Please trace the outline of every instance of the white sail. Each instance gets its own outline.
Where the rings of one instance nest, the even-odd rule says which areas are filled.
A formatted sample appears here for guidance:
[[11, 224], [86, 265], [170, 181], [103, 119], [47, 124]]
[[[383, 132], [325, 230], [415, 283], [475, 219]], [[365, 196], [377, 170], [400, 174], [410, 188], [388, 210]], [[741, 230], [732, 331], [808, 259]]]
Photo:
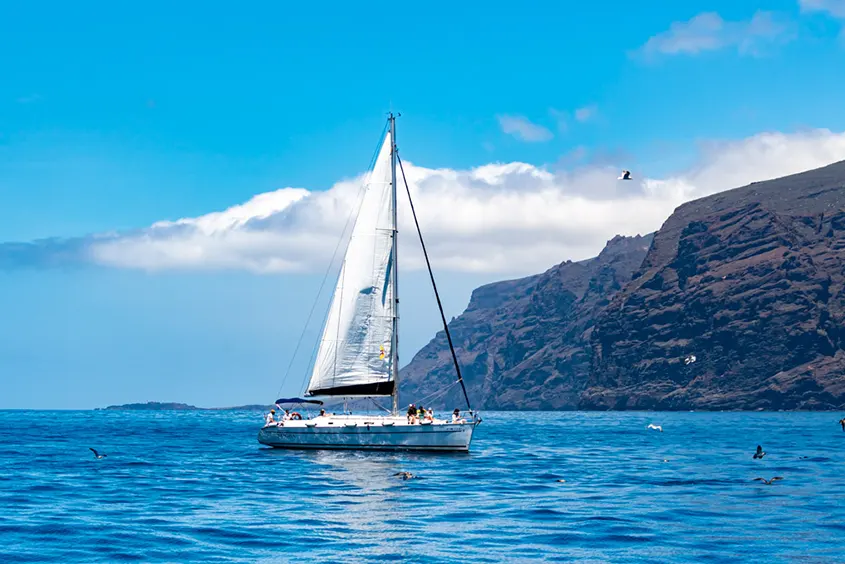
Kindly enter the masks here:
[[356, 222], [354, 226], [332, 300], [307, 392], [310, 395], [390, 395], [392, 391], [392, 351], [395, 303], [392, 278], [394, 233], [393, 228], [393, 202], [391, 182], [391, 135], [388, 130], [367, 184]]

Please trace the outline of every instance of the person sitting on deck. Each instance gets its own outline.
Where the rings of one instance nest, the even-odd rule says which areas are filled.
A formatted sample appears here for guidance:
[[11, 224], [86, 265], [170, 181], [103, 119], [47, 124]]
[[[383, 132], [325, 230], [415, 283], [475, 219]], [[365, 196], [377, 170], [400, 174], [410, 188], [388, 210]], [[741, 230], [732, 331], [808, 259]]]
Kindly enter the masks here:
[[417, 421], [417, 413], [416, 408], [413, 403], [409, 405], [407, 412], [407, 416], [408, 424], [415, 424]]
[[321, 409], [319, 413], [319, 416], [322, 417], [326, 416], [326, 412], [325, 409]]
[[284, 417], [283, 415], [282, 421], [290, 421], [292, 418], [291, 414], [289, 409], [285, 409], [284, 412]]
[[429, 409], [425, 411], [425, 420], [431, 422], [435, 421], [434, 420], [434, 416], [433, 409], [429, 408]]
[[416, 412], [417, 420], [417, 421], [421, 423], [424, 419], [426, 414], [426, 412], [425, 408], [421, 405], [417, 408], [417, 414]]
[[452, 423], [465, 423], [466, 421], [465, 419], [460, 416], [460, 410], [459, 408], [455, 408], [452, 414]]
[[274, 414], [275, 414], [275, 410], [271, 409], [265, 416], [265, 426], [267, 426], [271, 425], [275, 423]]

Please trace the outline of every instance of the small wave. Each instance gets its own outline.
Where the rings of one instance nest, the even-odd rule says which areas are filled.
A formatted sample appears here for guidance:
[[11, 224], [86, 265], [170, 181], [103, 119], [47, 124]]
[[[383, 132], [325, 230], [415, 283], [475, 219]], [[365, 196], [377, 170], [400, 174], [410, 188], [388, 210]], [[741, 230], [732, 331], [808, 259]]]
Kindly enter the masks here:
[[595, 516], [590, 516], [583, 519], [583, 520], [588, 521], [615, 522], [630, 522], [630, 520], [618, 517], [601, 515], [593, 515]]
[[741, 480], [711, 479], [702, 478], [704, 479], [676, 479], [648, 481], [646, 482], [652, 485], [663, 486], [693, 486], [726, 485], [734, 484], [742, 482]]

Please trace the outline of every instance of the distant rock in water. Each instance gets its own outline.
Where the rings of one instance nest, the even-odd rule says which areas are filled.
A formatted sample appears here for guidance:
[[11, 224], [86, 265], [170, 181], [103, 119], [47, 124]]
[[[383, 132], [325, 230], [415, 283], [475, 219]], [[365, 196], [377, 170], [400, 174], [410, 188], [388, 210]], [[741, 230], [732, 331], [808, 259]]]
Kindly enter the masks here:
[[182, 403], [178, 403], [148, 402], [145, 403], [135, 403], [109, 406], [104, 409], [109, 410], [131, 410], [140, 411], [145, 410], [149, 411], [166, 410], [197, 410], [201, 409], [194, 406]]
[[[465, 312], [449, 324], [464, 378], [476, 408], [488, 409], [575, 409], [587, 382], [592, 355], [590, 339], [594, 317], [628, 281], [641, 264], [652, 241], [652, 235], [631, 237], [618, 236], [611, 240], [597, 257], [579, 262], [566, 261], [541, 274], [520, 279], [494, 283], [476, 289]], [[402, 371], [401, 388], [403, 404], [419, 401], [442, 390], [457, 381], [444, 332], [440, 331], [413, 359]], [[463, 407], [465, 403], [459, 386], [452, 386], [444, 397], [435, 399], [434, 404], [440, 407]]]
[[[832, 409], [845, 407], [845, 189], [845, 161], [820, 169], [727, 191], [679, 206], [660, 229], [643, 264], [632, 280], [596, 318], [592, 339], [593, 358], [588, 389], [582, 395], [581, 406], [590, 409]], [[684, 362], [694, 352], [696, 363]]]
[[181, 411], [252, 411], [269, 410], [274, 406], [256, 404], [228, 407], [203, 408], [183, 403], [167, 402], [147, 402], [145, 403], [135, 403], [109, 406], [103, 409], [110, 410], [156, 411], [166, 411], [170, 410]]

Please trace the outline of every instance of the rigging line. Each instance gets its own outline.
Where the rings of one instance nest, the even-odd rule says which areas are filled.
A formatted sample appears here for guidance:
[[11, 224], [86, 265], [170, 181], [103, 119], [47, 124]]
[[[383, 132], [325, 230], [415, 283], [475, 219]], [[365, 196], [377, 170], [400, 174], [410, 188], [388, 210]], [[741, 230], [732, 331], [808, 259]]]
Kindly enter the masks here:
[[[315, 362], [321, 340], [322, 339], [318, 339], [315, 343], [309, 360], [308, 367], [311, 367]], [[300, 388], [300, 395], [304, 395], [307, 389], [308, 381], [307, 378], [302, 384]], [[306, 372], [307, 374], [307, 367]]]
[[402, 162], [397, 149], [397, 159], [402, 175], [409, 201], [410, 207], [421, 245], [440, 313], [444, 329], [457, 375], [469, 410], [472, 411], [471, 405], [458, 361], [440, 297], [436, 285], [435, 280], [419, 224]]
[[[295, 348], [276, 395], [278, 397], [289, 375], [291, 369], [308, 328], [328, 277], [331, 271], [340, 247], [345, 238], [345, 235], [353, 215], [357, 215], [352, 207], [340, 236], [318, 290], [305, 324], [297, 342]], [[378, 157], [387, 126], [385, 123], [379, 142], [374, 152], [367, 170], [372, 170]], [[368, 183], [364, 182], [359, 188], [356, 200], [361, 198], [361, 194], [365, 189]], [[316, 357], [316, 349], [313, 356]]]
[[376, 407], [388, 413], [391, 413], [391, 411], [380, 404], [373, 398], [368, 398]]
[[457, 380], [451, 384], [444, 389], [433, 393], [427, 396], [420, 400], [416, 400], [418, 404], [422, 405], [430, 400], [438, 399], [445, 394], [453, 387], [460, 382]]

